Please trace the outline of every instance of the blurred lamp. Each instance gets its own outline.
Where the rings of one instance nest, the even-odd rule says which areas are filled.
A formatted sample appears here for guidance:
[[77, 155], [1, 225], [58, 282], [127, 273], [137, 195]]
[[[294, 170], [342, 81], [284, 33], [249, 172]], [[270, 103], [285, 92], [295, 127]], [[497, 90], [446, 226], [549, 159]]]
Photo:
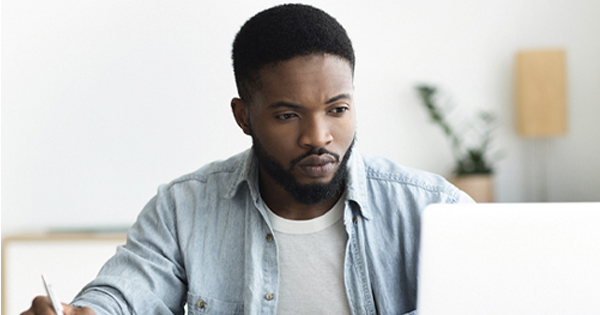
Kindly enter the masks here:
[[567, 130], [567, 114], [566, 59], [564, 50], [558, 49], [554, 50], [530, 50], [518, 52], [516, 59], [516, 124], [518, 133], [525, 137], [533, 139], [533, 148], [532, 165], [528, 168], [531, 172], [533, 201], [549, 202], [549, 189], [550, 185], [548, 163], [547, 159], [549, 155], [548, 144], [549, 138], [565, 134]]
[[517, 53], [517, 87], [516, 92], [517, 100], [517, 130], [523, 137], [550, 137], [564, 134], [567, 130], [567, 100], [566, 77], [566, 61], [564, 50], [530, 50]]

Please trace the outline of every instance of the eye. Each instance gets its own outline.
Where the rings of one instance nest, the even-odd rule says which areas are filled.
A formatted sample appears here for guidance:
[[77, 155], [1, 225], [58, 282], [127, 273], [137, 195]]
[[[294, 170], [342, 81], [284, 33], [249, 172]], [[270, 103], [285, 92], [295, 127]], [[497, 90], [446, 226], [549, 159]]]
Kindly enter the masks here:
[[292, 113], [286, 113], [278, 115], [275, 117], [278, 119], [284, 120], [288, 120], [293, 118], [297, 116], [296, 114]]
[[331, 111], [333, 114], [340, 115], [349, 110], [349, 108], [345, 106], [341, 106], [339, 107], [338, 107], [331, 109]]

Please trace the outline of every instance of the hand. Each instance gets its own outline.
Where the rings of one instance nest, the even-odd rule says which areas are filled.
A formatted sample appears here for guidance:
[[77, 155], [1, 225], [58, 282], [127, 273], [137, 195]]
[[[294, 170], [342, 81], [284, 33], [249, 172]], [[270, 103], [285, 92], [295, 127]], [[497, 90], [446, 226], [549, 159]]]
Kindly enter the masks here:
[[[44, 296], [38, 296], [33, 300], [31, 308], [24, 312], [20, 315], [53, 315], [55, 314], [48, 297]], [[81, 308], [66, 304], [62, 303], [64, 314], [57, 314], [60, 315], [95, 315], [95, 312], [91, 309], [87, 307]]]

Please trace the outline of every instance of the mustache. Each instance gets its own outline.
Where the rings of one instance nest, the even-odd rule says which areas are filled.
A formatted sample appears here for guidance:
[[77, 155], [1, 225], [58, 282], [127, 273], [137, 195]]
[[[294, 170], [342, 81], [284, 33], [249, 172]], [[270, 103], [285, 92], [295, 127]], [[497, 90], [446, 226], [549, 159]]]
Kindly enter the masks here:
[[335, 160], [337, 164], [341, 160], [339, 155], [328, 150], [322, 147], [321, 148], [317, 148], [313, 149], [302, 155], [295, 158], [291, 161], [291, 166], [292, 168], [297, 165], [300, 161], [310, 156], [314, 155], [319, 156], [325, 154], [331, 155]]

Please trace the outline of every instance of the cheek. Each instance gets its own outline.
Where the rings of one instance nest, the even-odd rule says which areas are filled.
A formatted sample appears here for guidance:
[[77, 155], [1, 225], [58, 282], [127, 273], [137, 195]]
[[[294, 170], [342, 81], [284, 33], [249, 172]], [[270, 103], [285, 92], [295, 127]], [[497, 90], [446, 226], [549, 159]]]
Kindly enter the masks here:
[[267, 135], [263, 135], [266, 143], [264, 144], [269, 146], [269, 150], [276, 156], [284, 156], [288, 153], [294, 149], [296, 142], [293, 135], [292, 135], [287, 131], [279, 129], [279, 130], [275, 129], [270, 131], [273, 132]]
[[350, 145], [354, 138], [356, 130], [356, 125], [355, 120], [353, 116], [352, 116], [340, 123], [336, 125], [335, 131], [334, 138], [336, 138], [339, 143], [346, 148]]
[[276, 158], [281, 164], [286, 165], [292, 159], [301, 153], [294, 152], [298, 150], [296, 144], [294, 131], [289, 128], [285, 128], [262, 123], [257, 120], [257, 126], [253, 125], [252, 127], [252, 131], [254, 135], [260, 142], [269, 155]]

